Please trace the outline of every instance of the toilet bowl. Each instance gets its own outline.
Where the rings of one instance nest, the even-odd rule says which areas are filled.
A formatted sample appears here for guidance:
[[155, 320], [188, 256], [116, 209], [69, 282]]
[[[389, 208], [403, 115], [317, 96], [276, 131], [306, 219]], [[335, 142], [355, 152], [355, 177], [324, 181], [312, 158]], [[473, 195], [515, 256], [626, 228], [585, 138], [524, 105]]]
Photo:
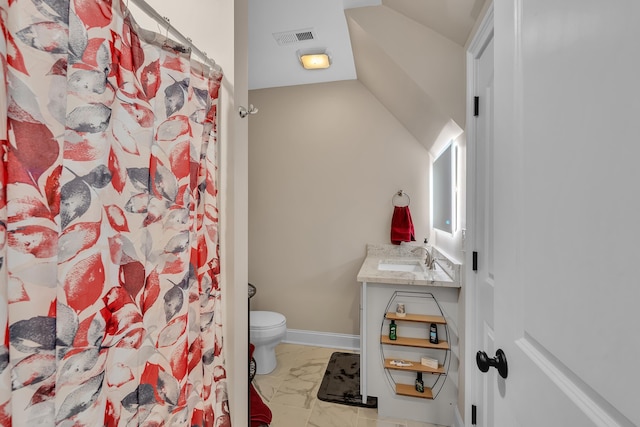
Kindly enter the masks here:
[[275, 369], [277, 362], [276, 363], [275, 347], [284, 339], [287, 330], [285, 316], [277, 312], [265, 311], [250, 311], [250, 341], [254, 344], [255, 348], [253, 355], [256, 362], [256, 374], [267, 374], [271, 372]]

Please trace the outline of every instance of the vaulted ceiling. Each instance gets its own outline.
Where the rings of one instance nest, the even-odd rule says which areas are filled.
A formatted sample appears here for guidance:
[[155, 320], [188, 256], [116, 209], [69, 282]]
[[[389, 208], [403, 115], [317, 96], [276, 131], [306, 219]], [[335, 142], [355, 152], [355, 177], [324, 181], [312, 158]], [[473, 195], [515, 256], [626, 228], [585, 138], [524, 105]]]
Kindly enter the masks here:
[[[412, 134], [428, 149], [461, 133], [465, 123], [465, 44], [487, 0], [249, 0], [249, 89], [257, 89], [355, 79], [361, 81]], [[325, 70], [304, 70], [299, 63], [296, 52], [309, 49], [325, 49], [332, 56], [332, 66]]]

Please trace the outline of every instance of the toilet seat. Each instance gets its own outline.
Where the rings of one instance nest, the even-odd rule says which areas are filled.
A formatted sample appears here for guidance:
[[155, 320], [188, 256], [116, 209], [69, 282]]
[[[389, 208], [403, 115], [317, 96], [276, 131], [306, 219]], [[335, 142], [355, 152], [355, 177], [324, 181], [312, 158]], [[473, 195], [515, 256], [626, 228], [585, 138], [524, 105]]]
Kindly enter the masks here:
[[261, 330], [272, 329], [281, 327], [286, 324], [286, 320], [285, 316], [281, 314], [276, 312], [266, 311], [250, 311], [250, 329], [255, 330]]

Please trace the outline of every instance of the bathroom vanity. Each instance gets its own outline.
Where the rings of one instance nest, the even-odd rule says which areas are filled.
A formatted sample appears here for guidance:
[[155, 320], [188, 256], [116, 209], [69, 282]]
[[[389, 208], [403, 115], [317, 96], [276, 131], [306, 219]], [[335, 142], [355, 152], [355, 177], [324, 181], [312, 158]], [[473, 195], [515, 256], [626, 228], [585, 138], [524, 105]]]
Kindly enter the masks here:
[[[425, 248], [414, 245], [368, 244], [367, 255], [356, 279], [361, 283], [360, 349], [361, 392], [364, 403], [370, 395], [378, 398], [378, 415], [386, 417], [401, 418], [450, 426], [453, 422], [454, 410], [457, 400], [458, 368], [459, 364], [458, 303], [460, 284], [460, 265], [435, 248], [428, 248], [435, 259], [434, 269], [428, 269], [425, 265]], [[433, 327], [437, 333], [437, 343], [429, 338]], [[395, 325], [395, 340], [389, 332], [392, 320]], [[420, 376], [423, 382], [417, 388], [416, 381]], [[396, 312], [399, 304], [402, 312]]]

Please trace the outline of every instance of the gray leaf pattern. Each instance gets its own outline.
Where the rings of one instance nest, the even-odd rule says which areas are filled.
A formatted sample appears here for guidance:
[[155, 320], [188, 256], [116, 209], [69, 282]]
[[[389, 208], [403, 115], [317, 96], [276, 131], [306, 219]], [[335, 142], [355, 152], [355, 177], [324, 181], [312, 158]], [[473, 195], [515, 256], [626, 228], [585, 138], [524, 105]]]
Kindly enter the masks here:
[[83, 177], [83, 180], [89, 185], [94, 188], [98, 189], [103, 188], [108, 185], [111, 181], [112, 176], [111, 173], [106, 165], [99, 165], [90, 172], [90, 173]]
[[9, 364], [9, 352], [6, 346], [0, 346], [0, 374], [2, 374]]
[[143, 383], [137, 387], [137, 389], [128, 394], [121, 402], [126, 409], [131, 412], [135, 412], [138, 407], [155, 403], [155, 399], [153, 387], [149, 384]]
[[95, 104], [89, 104], [77, 107], [68, 114], [66, 122], [68, 127], [79, 132], [96, 133], [105, 131], [108, 127], [111, 114], [111, 109], [101, 103], [97, 103]]
[[190, 242], [189, 241], [189, 231], [184, 231], [174, 236], [169, 240], [165, 246], [164, 251], [166, 253], [170, 253], [177, 254], [185, 252], [189, 247]]
[[186, 97], [188, 87], [189, 83], [189, 79], [185, 79], [181, 81], [177, 81], [165, 89], [165, 104], [166, 116], [168, 117], [177, 111], [179, 111], [184, 105]]
[[29, 319], [21, 320], [10, 325], [9, 332], [11, 345], [23, 353], [37, 353], [45, 351], [52, 351], [55, 349], [56, 321], [55, 317], [41, 316], [36, 316]]
[[8, 116], [13, 119], [30, 122], [34, 120], [40, 122], [44, 121], [37, 98], [29, 86], [24, 83], [17, 73], [15, 73], [10, 70], [10, 75], [12, 87], [10, 104], [11, 108], [8, 109]]
[[75, 415], [84, 411], [92, 405], [96, 399], [102, 387], [104, 372], [90, 379], [70, 393], [69, 393], [60, 407], [56, 415], [56, 422], [58, 423]]
[[165, 401], [172, 405], [177, 405], [180, 392], [178, 383], [174, 377], [165, 372], [160, 372], [158, 378], [158, 383], [157, 388], [160, 395]]
[[125, 211], [132, 213], [146, 213], [148, 209], [149, 199], [149, 195], [145, 193], [141, 193], [135, 195], [131, 197], [125, 205]]
[[89, 187], [81, 179], [77, 178], [63, 185], [61, 189], [61, 209], [60, 213], [62, 229], [65, 229], [71, 222], [84, 214], [89, 208], [91, 201], [91, 195]]
[[76, 313], [68, 306], [58, 301], [56, 307], [57, 322], [56, 323], [57, 331], [56, 329], [57, 337], [57, 345], [65, 347], [69, 346], [73, 343], [78, 327], [78, 319]]
[[53, 375], [56, 372], [55, 357], [52, 353], [50, 354], [33, 354], [24, 358], [15, 364], [11, 372], [12, 378], [12, 388], [17, 389], [39, 383]]
[[94, 368], [99, 357], [99, 348], [93, 347], [74, 354], [67, 359], [59, 370], [59, 377], [58, 381], [60, 385], [65, 385], [70, 383], [75, 384], [81, 383], [84, 379], [83, 374]]
[[127, 175], [129, 179], [134, 186], [138, 191], [147, 192], [148, 194], [150, 185], [149, 168], [146, 167], [142, 168], [127, 168]]
[[173, 318], [182, 308], [184, 301], [184, 295], [182, 290], [178, 286], [173, 286], [170, 290], [165, 293], [164, 298], [164, 307], [165, 317], [167, 322]]
[[77, 15], [70, 9], [69, 22], [69, 36], [68, 40], [69, 58], [69, 63], [74, 63], [80, 61], [85, 51], [88, 44], [88, 35], [84, 25]]
[[69, 0], [31, 0], [34, 4], [43, 15], [48, 17], [51, 19], [57, 19], [64, 23], [68, 23], [69, 13]]
[[178, 191], [178, 183], [176, 179], [174, 174], [167, 168], [161, 165], [156, 168], [156, 172], [154, 178], [154, 186], [156, 190], [162, 195], [162, 197], [170, 201], [175, 201]]
[[107, 78], [103, 72], [95, 70], [77, 70], [70, 75], [67, 82], [68, 89], [79, 94], [101, 94], [105, 91], [107, 83]]
[[53, 21], [47, 22], [37, 22], [22, 29], [16, 33], [17, 37], [26, 44], [36, 49], [46, 52], [60, 54], [67, 53], [68, 41], [66, 30], [66, 25]]

